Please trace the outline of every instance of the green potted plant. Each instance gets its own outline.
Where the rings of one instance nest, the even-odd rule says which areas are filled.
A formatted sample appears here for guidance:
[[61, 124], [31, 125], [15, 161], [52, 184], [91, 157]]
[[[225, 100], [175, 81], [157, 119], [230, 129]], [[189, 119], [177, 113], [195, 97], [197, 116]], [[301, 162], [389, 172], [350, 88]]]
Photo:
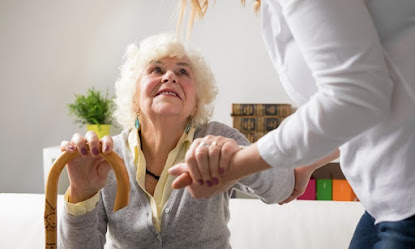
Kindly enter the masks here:
[[80, 124], [80, 126], [86, 125], [87, 130], [95, 131], [97, 135], [101, 138], [106, 135], [109, 135], [112, 122], [112, 112], [114, 107], [114, 103], [112, 98], [108, 97], [108, 90], [104, 96], [100, 91], [93, 89], [88, 89], [87, 95], [75, 95], [75, 102], [68, 105], [70, 115], [77, 117], [74, 122]]

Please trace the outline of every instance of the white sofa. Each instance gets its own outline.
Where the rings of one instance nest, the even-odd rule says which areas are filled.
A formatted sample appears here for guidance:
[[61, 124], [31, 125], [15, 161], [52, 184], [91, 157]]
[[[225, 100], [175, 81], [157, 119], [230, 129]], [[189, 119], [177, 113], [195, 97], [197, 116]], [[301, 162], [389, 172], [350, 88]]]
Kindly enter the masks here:
[[[267, 205], [256, 199], [232, 199], [230, 204], [231, 218], [229, 224], [231, 232], [231, 244], [234, 249], [331, 249], [346, 249], [353, 233], [354, 229], [364, 210], [359, 202], [311, 201], [296, 201], [283, 205]], [[14, 194], [0, 193], [0, 249], [31, 249], [44, 248], [44, 225], [43, 221], [44, 201], [44, 194]], [[62, 196], [58, 198], [58, 212], [62, 211]]]

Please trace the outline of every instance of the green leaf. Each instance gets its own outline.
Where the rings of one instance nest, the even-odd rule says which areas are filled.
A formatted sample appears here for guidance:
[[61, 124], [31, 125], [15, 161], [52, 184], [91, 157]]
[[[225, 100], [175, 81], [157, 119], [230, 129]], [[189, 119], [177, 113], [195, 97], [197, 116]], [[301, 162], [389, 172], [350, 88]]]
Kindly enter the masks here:
[[113, 99], [108, 97], [108, 89], [105, 95], [101, 95], [101, 92], [93, 88], [89, 89], [86, 95], [81, 95], [75, 94], [75, 102], [68, 104], [69, 114], [75, 117], [75, 122], [82, 126], [86, 124], [112, 124], [112, 112], [114, 108], [114, 104]]

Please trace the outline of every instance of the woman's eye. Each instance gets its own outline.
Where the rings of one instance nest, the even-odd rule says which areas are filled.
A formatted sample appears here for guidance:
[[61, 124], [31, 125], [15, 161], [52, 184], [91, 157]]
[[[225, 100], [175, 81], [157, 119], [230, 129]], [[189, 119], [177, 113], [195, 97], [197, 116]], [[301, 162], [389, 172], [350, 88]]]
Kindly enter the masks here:
[[180, 75], [187, 75], [188, 76], [189, 75], [188, 71], [184, 69], [180, 69], [179, 72]]
[[155, 68], [151, 69], [151, 73], [163, 73], [162, 69], [159, 67], [153, 67]]

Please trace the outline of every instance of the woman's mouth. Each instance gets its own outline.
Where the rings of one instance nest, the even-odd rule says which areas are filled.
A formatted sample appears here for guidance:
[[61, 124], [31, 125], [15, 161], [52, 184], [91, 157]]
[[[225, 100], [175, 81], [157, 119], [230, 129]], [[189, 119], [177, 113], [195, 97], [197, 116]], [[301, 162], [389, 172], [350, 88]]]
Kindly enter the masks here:
[[167, 96], [171, 96], [180, 98], [180, 96], [176, 93], [172, 91], [161, 91], [157, 93], [156, 96], [162, 95]]

